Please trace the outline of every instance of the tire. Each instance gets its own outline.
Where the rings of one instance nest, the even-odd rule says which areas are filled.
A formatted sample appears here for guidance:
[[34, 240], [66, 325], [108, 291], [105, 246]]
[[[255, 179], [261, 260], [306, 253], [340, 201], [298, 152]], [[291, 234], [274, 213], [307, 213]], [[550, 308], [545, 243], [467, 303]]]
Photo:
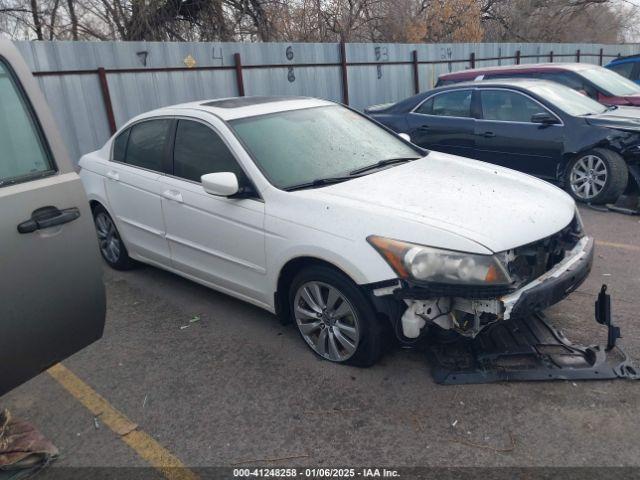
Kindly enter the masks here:
[[[300, 271], [293, 279], [288, 295], [290, 314], [301, 336], [314, 353], [326, 360], [363, 367], [371, 366], [379, 360], [383, 351], [383, 328], [374, 309], [364, 294], [356, 284], [344, 274], [332, 268], [323, 266], [312, 266]], [[318, 289], [320, 297], [318, 301]]]
[[109, 266], [117, 270], [129, 270], [135, 267], [135, 261], [130, 258], [127, 250], [121, 238], [114, 221], [104, 207], [97, 205], [93, 209], [93, 216], [99, 243], [100, 253]]
[[569, 163], [566, 173], [565, 183], [567, 190], [575, 200], [585, 203], [597, 204], [614, 203], [624, 191], [628, 182], [628, 168], [623, 158], [616, 152], [602, 148], [596, 148], [580, 154]]

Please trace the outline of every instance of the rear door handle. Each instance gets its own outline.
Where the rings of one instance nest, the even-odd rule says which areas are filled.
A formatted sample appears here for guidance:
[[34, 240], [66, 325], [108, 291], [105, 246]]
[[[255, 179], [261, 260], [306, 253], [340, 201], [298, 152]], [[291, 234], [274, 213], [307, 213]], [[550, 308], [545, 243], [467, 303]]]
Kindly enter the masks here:
[[480, 134], [479, 135], [486, 138], [492, 138], [496, 136], [495, 132], [487, 131]]
[[176, 201], [174, 202], [182, 203], [183, 201], [182, 195], [179, 191], [175, 190], [167, 190], [163, 192], [163, 196], [169, 200]]
[[60, 225], [71, 222], [80, 217], [80, 212], [78, 208], [74, 207], [61, 210], [53, 206], [47, 206], [38, 209], [33, 212], [31, 218], [21, 223], [17, 226], [18, 232], [22, 234], [32, 233], [38, 230]]
[[115, 171], [108, 171], [106, 174], [107, 177], [112, 180], [117, 181], [119, 180], [119, 174]]

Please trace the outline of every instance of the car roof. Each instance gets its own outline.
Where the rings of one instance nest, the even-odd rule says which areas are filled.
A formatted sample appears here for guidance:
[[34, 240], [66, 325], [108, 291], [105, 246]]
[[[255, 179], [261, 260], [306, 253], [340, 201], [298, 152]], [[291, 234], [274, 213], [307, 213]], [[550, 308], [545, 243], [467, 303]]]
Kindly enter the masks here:
[[438, 77], [441, 79], [472, 78], [485, 74], [499, 72], [507, 73], [512, 71], [515, 72], [529, 72], [552, 71], [580, 71], [599, 67], [597, 65], [582, 63], [540, 63], [538, 64], [526, 64], [502, 66], [488, 67], [464, 70], [462, 71], [443, 74]]
[[557, 89], [559, 84], [553, 81], [527, 78], [499, 78], [501, 79], [476, 81], [467, 81], [436, 87], [400, 101], [390, 106], [387, 111], [394, 111], [398, 113], [409, 111], [414, 109], [417, 104], [434, 95], [443, 92], [466, 89], [469, 88], [473, 89], [482, 88], [496, 88], [521, 89], [528, 93], [530, 92], [536, 95], [535, 91], [531, 92], [531, 87], [538, 85], [547, 85]]
[[176, 114], [177, 111], [192, 110], [203, 111], [211, 113], [226, 121], [235, 119], [262, 115], [284, 111], [324, 106], [335, 105], [335, 102], [309, 97], [281, 96], [249, 96], [247, 97], [233, 97], [204, 100], [168, 106], [147, 112], [137, 117], [137, 119], [150, 117]]
[[640, 54], [633, 54], [635, 55], [621, 56], [616, 58], [610, 61], [608, 65], [619, 63], [625, 63], [637, 61], [640, 62]]
[[548, 80], [528, 78], [521, 78], [516, 77], [510, 78], [491, 79], [479, 81], [466, 81], [439, 87], [430, 90], [423, 94], [432, 94], [433, 92], [457, 89], [461, 88], [496, 87], [501, 87], [506, 88], [513, 87], [527, 89], [535, 85], [548, 84], [558, 88], [558, 83]]

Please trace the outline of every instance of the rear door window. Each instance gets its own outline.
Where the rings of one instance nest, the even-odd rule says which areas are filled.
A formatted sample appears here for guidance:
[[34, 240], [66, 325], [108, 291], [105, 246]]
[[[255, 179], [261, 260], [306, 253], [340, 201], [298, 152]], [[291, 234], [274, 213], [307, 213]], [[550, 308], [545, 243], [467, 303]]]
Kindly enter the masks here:
[[439, 116], [458, 117], [472, 117], [471, 112], [471, 106], [472, 90], [454, 90], [454, 91], [438, 94], [427, 100], [416, 109], [416, 113]]
[[25, 100], [21, 89], [16, 81], [12, 72], [0, 57], [0, 186], [36, 178], [54, 172], [55, 168], [40, 128], [36, 122], [30, 106]]
[[[166, 143], [169, 137], [170, 126], [172, 122], [168, 119], [154, 119], [140, 122], [132, 126], [128, 135], [128, 139], [126, 147], [125, 163], [138, 167], [160, 172], [163, 171]], [[113, 147], [115, 156], [117, 146], [119, 150], [123, 147], [117, 145]]]

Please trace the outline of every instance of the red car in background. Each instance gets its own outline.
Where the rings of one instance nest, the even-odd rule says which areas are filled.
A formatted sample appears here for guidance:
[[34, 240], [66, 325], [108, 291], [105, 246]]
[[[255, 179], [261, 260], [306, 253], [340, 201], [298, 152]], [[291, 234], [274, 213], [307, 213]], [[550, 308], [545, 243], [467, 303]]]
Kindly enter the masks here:
[[533, 64], [515, 65], [472, 69], [440, 75], [435, 87], [448, 85], [465, 81], [492, 79], [515, 78], [536, 78], [558, 82], [583, 93], [605, 105], [617, 105], [640, 106], [640, 86], [626, 78], [608, 69], [594, 65], [578, 63], [549, 63], [547, 64]]

